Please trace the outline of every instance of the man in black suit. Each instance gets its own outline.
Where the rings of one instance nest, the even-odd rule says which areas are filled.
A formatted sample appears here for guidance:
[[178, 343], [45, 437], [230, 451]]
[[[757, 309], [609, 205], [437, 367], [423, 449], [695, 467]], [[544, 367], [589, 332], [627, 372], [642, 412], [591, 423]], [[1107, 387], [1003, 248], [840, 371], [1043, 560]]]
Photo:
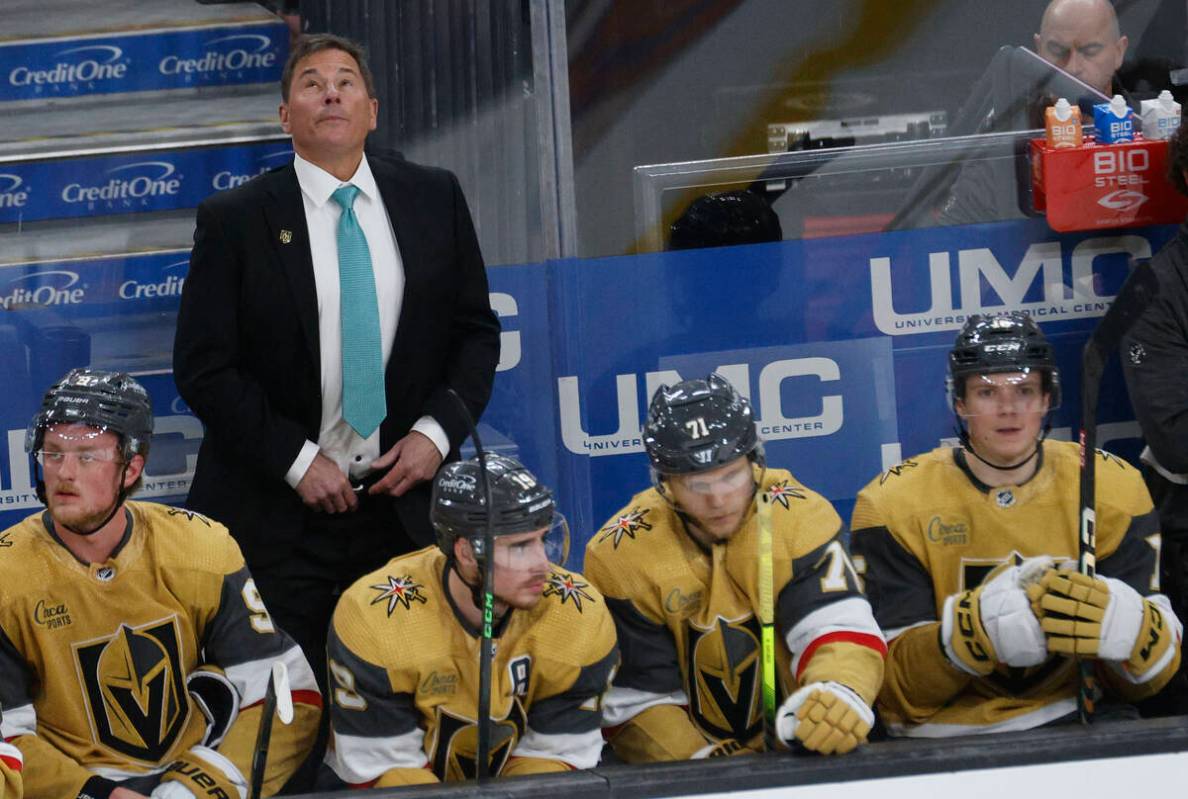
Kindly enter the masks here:
[[[180, 394], [206, 426], [188, 505], [226, 524], [238, 541], [276, 621], [301, 644], [325, 689], [325, 635], [338, 592], [391, 557], [434, 542], [428, 514], [430, 479], [445, 458], [453, 458], [466, 435], [465, 422], [446, 391], [454, 388], [477, 419], [489, 399], [499, 352], [499, 324], [489, 305], [487, 279], [468, 209], [455, 177], [447, 171], [364, 155], [364, 140], [375, 127], [378, 104], [364, 54], [358, 44], [324, 33], [297, 41], [282, 76], [281, 124], [293, 139], [295, 162], [206, 200], [199, 207], [190, 270], [181, 299], [173, 367]], [[379, 413], [344, 416], [361, 401]], [[361, 339], [373, 347], [360, 359], [357, 346]], [[361, 335], [358, 320], [372, 320]]]

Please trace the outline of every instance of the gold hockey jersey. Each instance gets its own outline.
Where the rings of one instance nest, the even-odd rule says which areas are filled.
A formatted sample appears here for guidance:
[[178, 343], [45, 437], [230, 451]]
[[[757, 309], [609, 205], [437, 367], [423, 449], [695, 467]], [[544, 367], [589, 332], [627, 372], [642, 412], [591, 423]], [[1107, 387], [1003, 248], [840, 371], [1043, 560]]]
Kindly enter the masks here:
[[35, 514], [0, 534], [0, 700], [3, 736], [24, 754], [24, 796], [33, 799], [68, 799], [100, 789], [92, 780], [114, 780], [147, 794], [174, 760], [203, 739], [206, 720], [185, 687], [188, 676], [201, 664], [221, 671], [240, 694], [240, 714], [217, 749], [247, 776], [272, 662], [279, 659], [288, 664], [297, 714], [292, 726], [275, 725], [264, 793], [275, 793], [300, 763], [313, 742], [321, 701], [312, 672], [295, 642], [274, 626], [234, 541], [222, 526], [199, 515], [159, 504], [130, 502], [125, 505], [129, 531], [107, 562], [84, 565], [56, 538], [48, 513]]
[[[879, 698], [879, 709], [891, 734], [930, 737], [1029, 729], [1074, 713], [1077, 682], [1075, 662], [1057, 655], [1038, 666], [1024, 669], [1002, 666], [986, 678], [972, 678], [950, 666], [940, 647], [938, 626], [946, 597], [978, 585], [989, 572], [1006, 560], [1044, 555], [1075, 562], [1078, 554], [1079, 447], [1069, 442], [1044, 441], [1036, 474], [1024, 484], [989, 488], [969, 471], [963, 450], [944, 447], [904, 461], [870, 482], [859, 494], [852, 518], [854, 558], [864, 570], [868, 596], [890, 644], [886, 680]], [[1156, 514], [1140, 474], [1125, 461], [1099, 450], [1096, 473], [1097, 567], [1099, 574], [1122, 579], [1144, 596], [1158, 595], [1160, 539]], [[1119, 698], [1135, 699], [1159, 689], [1173, 675], [1178, 656], [1168, 672], [1145, 686], [1125, 685], [1099, 665], [1101, 680]]]
[[[606, 597], [618, 630], [622, 662], [605, 703], [604, 722], [616, 753], [628, 763], [689, 758], [710, 744], [733, 739], [754, 749], [762, 748], [762, 683], [759, 617], [758, 556], [758, 519], [753, 505], [739, 530], [726, 542], [706, 550], [692, 539], [674, 510], [654, 487], [637, 495], [591, 538], [586, 550], [585, 571]], [[776, 648], [779, 700], [804, 684], [824, 680], [841, 681], [872, 703], [881, 682], [886, 648], [844, 544], [844, 525], [828, 501], [796, 481], [788, 471], [768, 469], [762, 484], [772, 497], [772, 538], [776, 627], [785, 645]]]
[[[329, 634], [331, 741], [326, 761], [342, 780], [357, 786], [388, 786], [469, 779], [476, 775], [479, 635], [460, 615], [446, 586], [447, 558], [436, 546], [394, 559], [355, 583], [339, 600]], [[618, 658], [613, 625], [601, 596], [580, 574], [554, 567], [535, 608], [509, 610], [495, 628], [492, 666], [490, 774], [503, 776], [593, 767], [601, 753], [601, 699]]]

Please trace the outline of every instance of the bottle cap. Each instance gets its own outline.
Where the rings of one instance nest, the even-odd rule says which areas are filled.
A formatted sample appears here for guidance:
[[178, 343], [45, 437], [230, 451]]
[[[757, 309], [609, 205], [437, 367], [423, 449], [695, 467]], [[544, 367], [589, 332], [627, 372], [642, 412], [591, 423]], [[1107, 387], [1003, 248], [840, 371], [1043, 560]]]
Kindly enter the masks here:
[[1056, 117], [1061, 121], [1067, 121], [1071, 116], [1072, 109], [1069, 101], [1061, 96], [1055, 104], [1055, 109]]

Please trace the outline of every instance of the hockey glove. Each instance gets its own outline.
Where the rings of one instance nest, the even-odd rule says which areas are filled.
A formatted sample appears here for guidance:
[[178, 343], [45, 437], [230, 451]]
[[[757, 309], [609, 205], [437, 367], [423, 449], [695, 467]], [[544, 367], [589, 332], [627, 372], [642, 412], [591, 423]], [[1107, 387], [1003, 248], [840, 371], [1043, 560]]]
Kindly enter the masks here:
[[1172, 647], [1179, 634], [1179, 623], [1167, 608], [1150, 599], [1145, 599], [1123, 581], [1107, 577], [1090, 577], [1073, 571], [1051, 569], [1044, 574], [1040, 583], [1029, 588], [1029, 595], [1041, 618], [1041, 625], [1050, 651], [1122, 663], [1122, 673], [1132, 682], [1141, 683], [1153, 678], [1174, 654]]
[[776, 730], [779, 738], [788, 744], [798, 741], [807, 749], [824, 754], [846, 754], [865, 741], [874, 721], [873, 712], [857, 693], [840, 683], [829, 681], [811, 683], [799, 689], [786, 700], [777, 713]]
[[711, 743], [694, 753], [690, 759], [701, 759], [721, 757], [725, 757], [751, 753], [749, 749], [737, 740], [733, 738], [728, 738], [715, 743]]
[[941, 639], [946, 656], [953, 665], [972, 676], [987, 676], [999, 662], [1014, 667], [1034, 666], [1044, 662], [1048, 655], [1044, 634], [1024, 586], [1035, 583], [1051, 565], [1051, 558], [1041, 557], [1026, 560], [1020, 565], [1004, 564], [992, 571], [979, 586], [947, 598], [942, 615]]
[[239, 693], [227, 678], [213, 667], [203, 666], [188, 676], [186, 683], [189, 694], [206, 720], [206, 731], [200, 744], [213, 749], [217, 748], [237, 718], [240, 701]]
[[152, 799], [198, 799], [198, 797], [225, 796], [231, 799], [246, 799], [248, 790], [247, 782], [233, 763], [221, 754], [205, 746], [196, 745], [175, 760], [163, 774], [161, 783], [151, 792]]

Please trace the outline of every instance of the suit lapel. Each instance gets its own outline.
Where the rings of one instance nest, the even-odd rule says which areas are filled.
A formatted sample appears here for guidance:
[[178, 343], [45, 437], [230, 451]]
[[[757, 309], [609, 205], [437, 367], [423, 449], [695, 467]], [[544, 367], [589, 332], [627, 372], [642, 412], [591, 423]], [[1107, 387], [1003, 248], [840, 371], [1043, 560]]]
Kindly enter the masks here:
[[320, 359], [317, 297], [309, 238], [301, 192], [294, 168], [290, 165], [268, 175], [264, 213], [269, 226], [268, 240], [281, 265], [292, 292], [297, 313], [309, 353], [316, 370], [320, 368]]
[[391, 223], [400, 255], [404, 273], [404, 284], [400, 318], [397, 325], [392, 354], [388, 364], [389, 378], [394, 364], [401, 362], [404, 356], [402, 345], [411, 346], [412, 335], [407, 329], [406, 321], [414, 315], [410, 311], [410, 302], [416, 301], [414, 287], [419, 284], [422, 271], [429, 268], [422, 256], [421, 239], [417, 232], [421, 222], [415, 189], [408, 180], [403, 179], [399, 163], [379, 158], [370, 158], [369, 162]]

